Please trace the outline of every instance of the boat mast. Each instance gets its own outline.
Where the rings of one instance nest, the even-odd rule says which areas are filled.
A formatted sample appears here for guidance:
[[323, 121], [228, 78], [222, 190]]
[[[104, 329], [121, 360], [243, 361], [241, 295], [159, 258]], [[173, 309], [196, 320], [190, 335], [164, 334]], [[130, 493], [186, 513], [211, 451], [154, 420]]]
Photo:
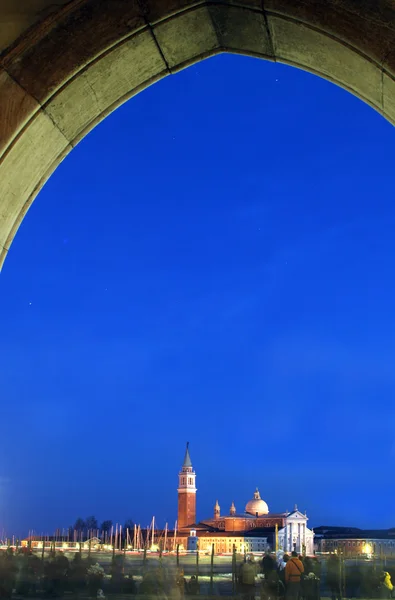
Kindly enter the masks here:
[[175, 523], [174, 535], [173, 548], [173, 552], [176, 548], [176, 542], [177, 526], [177, 519]]
[[164, 547], [164, 551], [166, 551], [167, 547], [167, 536], [168, 524], [167, 522], [165, 526], [165, 530]]

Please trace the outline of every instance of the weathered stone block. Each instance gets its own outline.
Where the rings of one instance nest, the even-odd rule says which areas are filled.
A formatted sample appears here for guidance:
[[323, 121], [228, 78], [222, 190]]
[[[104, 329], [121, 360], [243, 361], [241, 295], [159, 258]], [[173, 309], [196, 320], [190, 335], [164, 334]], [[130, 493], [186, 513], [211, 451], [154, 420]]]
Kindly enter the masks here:
[[56, 0], [56, 3], [51, 0], [1, 0], [0, 4], [1, 16], [0, 21], [1, 25], [0, 30], [0, 51], [2, 51], [14, 42], [20, 36], [24, 34], [27, 30], [46, 18], [48, 16], [58, 11], [65, 4], [71, 0]]
[[380, 63], [393, 45], [391, 41], [395, 35], [395, 3], [383, 1], [378, 11], [378, 1], [345, 0], [264, 0], [265, 10], [269, 13], [285, 16], [290, 19], [299, 21], [320, 30], [358, 50], [368, 57]]
[[222, 0], [207, 0], [204, 2], [197, 0], [140, 0], [145, 16], [150, 22], [155, 24], [185, 10], [205, 4], [209, 6], [219, 5], [226, 6], [228, 5], [251, 8], [262, 10], [262, 0], [228, 0], [225, 2]]
[[219, 48], [219, 44], [214, 26], [207, 6], [203, 6], [190, 10], [168, 20], [160, 23], [154, 27], [154, 33], [165, 59], [171, 69], [177, 69], [195, 61], [200, 57], [212, 53]]
[[377, 66], [347, 46], [320, 32], [310, 28], [303, 24], [278, 17], [269, 16], [268, 20], [272, 35], [276, 59], [312, 71], [345, 87], [378, 108], [381, 106], [381, 74]]
[[76, 143], [81, 136], [116, 106], [142, 87], [167, 74], [166, 66], [150, 30], [145, 30], [126, 41], [107, 54], [99, 61], [91, 65], [77, 78], [68, 83], [50, 102], [45, 109], [70, 142]]
[[68, 147], [67, 140], [47, 115], [40, 111], [33, 118], [22, 135], [14, 143], [9, 151], [0, 164], [0, 246], [7, 249], [22, 219], [38, 191], [54, 168], [58, 163]]
[[5, 71], [0, 69], [0, 157], [7, 147], [18, 134], [22, 128], [32, 116], [40, 107], [38, 103], [21, 88]]
[[395, 80], [384, 73], [383, 78], [383, 113], [385, 117], [395, 124]]
[[221, 47], [237, 52], [252, 54], [257, 56], [272, 57], [271, 44], [269, 37], [264, 14], [259, 11], [237, 6], [214, 5], [209, 7], [209, 13], [213, 22], [217, 35], [218, 42]]
[[55, 91], [76, 73], [100, 55], [133, 33], [146, 26], [138, 0], [89, 0], [77, 4], [73, 10], [64, 9], [58, 21], [53, 23], [52, 27], [45, 27], [42, 32], [28, 34], [27, 41], [4, 58], [4, 65], [8, 72], [35, 98], [41, 103], [45, 103]]

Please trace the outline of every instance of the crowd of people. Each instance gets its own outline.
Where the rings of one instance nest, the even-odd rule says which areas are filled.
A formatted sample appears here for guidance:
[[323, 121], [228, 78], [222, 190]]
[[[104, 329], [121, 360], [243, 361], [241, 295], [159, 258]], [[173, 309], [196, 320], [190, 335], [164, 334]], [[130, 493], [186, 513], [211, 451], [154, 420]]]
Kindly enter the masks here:
[[279, 598], [285, 598], [289, 600], [317, 600], [320, 595], [320, 564], [317, 559], [299, 556], [295, 551], [291, 555], [283, 554], [277, 556], [273, 554], [266, 554], [260, 563], [256, 564], [252, 556], [248, 557], [246, 561], [240, 565], [238, 576], [238, 588], [246, 600], [253, 600], [256, 592], [255, 585], [257, 570], [260, 571], [260, 595], [263, 600], [275, 600]]
[[148, 570], [143, 574], [143, 578], [138, 590], [139, 594], [162, 597], [166, 598], [170, 596], [175, 599], [182, 599], [186, 595], [194, 596], [199, 595], [200, 587], [197, 577], [193, 574], [188, 581], [185, 577], [183, 568], [178, 567], [176, 571], [160, 568]]
[[349, 598], [377, 598], [388, 599], [393, 597], [393, 586], [390, 573], [372, 564], [361, 569], [359, 565], [352, 565], [346, 568], [337, 554], [332, 554], [325, 562], [325, 576], [323, 581], [321, 563], [317, 557], [309, 557], [298, 555], [295, 551], [290, 554], [284, 553], [267, 553], [259, 563], [255, 562], [253, 557], [249, 556], [239, 567], [237, 579], [238, 590], [243, 596], [244, 600], [253, 600], [257, 592], [256, 579], [259, 578], [259, 592], [262, 600], [319, 600], [322, 594], [329, 597], [333, 600], [340, 600], [343, 596]]
[[[86, 593], [92, 598], [104, 598], [104, 594], [132, 594], [181, 599], [187, 596], [197, 596], [200, 592], [200, 583], [194, 574], [187, 580], [181, 567], [160, 564], [153, 568], [143, 568], [141, 582], [136, 583], [122, 555], [113, 556], [109, 573], [105, 574], [103, 569], [92, 556], [84, 557], [77, 552], [71, 561], [61, 552], [53, 552], [45, 559], [30, 551], [15, 553], [11, 550], [0, 552], [0, 598], [11, 598], [15, 592], [18, 596], [59, 597], [68, 591], [75, 594]], [[379, 598], [385, 600], [395, 597], [390, 572], [374, 562], [363, 564], [349, 562], [347, 566], [338, 555], [333, 554], [321, 562], [315, 557], [304, 557], [294, 553], [268, 553], [258, 562], [250, 554], [233, 572], [235, 591], [244, 600], [254, 600], [258, 594], [261, 600], [320, 600], [321, 595], [336, 600], [344, 598]]]
[[[10, 550], [0, 552], [0, 599], [11, 598], [15, 593], [17, 596], [60, 597], [66, 592], [78, 594], [86, 590], [91, 597], [96, 597], [99, 589], [103, 586], [104, 570], [93, 557], [83, 557], [80, 553], [76, 553], [71, 561], [61, 552], [51, 552], [44, 561], [39, 555], [27, 550], [16, 553]], [[123, 566], [122, 557], [116, 557], [111, 566], [111, 573], [108, 583], [109, 590], [116, 592], [133, 593], [137, 590], [132, 576], [125, 577]]]
[[10, 549], [0, 553], [0, 599], [9, 599], [13, 596], [48, 598], [62, 597], [67, 592], [76, 596], [87, 595], [91, 598], [100, 598], [105, 599], [106, 595], [129, 594], [162, 597], [182, 598], [186, 595], [199, 596], [199, 585], [197, 577], [193, 574], [187, 582], [182, 568], [166, 568], [160, 565], [154, 568], [143, 568], [141, 581], [137, 583], [128, 568], [123, 555], [117, 555], [112, 558], [109, 573], [105, 574], [103, 567], [99, 565], [93, 556], [83, 557], [78, 551], [70, 561], [62, 551], [52, 552], [44, 560], [37, 554], [29, 550], [21, 550], [17, 553]]

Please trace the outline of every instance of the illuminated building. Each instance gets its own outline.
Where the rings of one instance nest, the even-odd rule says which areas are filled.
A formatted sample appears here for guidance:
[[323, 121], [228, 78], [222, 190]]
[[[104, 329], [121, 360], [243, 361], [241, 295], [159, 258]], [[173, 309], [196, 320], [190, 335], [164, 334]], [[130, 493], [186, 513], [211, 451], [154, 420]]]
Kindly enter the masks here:
[[275, 547], [275, 532], [277, 527], [278, 535], [278, 548], [289, 552], [293, 550], [302, 553], [312, 554], [314, 550], [314, 532], [307, 527], [308, 516], [299, 511], [296, 506], [292, 512], [271, 513], [267, 504], [261, 497], [257, 488], [252, 497], [247, 503], [244, 512], [238, 514], [234, 502], [230, 504], [229, 514], [222, 515], [218, 499], [215, 504], [212, 518], [204, 519], [196, 524], [196, 474], [193, 468], [189, 450], [189, 445], [187, 444], [184, 460], [179, 476], [178, 497], [178, 531], [169, 533], [165, 549], [172, 550], [176, 544], [185, 549], [192, 549], [191, 545], [198, 539], [198, 546], [201, 551], [211, 550], [213, 544], [216, 553], [229, 553], [235, 547], [237, 552], [262, 552]]
[[363, 530], [358, 528], [329, 526], [322, 526], [315, 529], [315, 547], [318, 552], [329, 553], [340, 553], [349, 556], [395, 556], [395, 529], [371, 530]]
[[102, 547], [101, 539], [94, 537], [90, 538], [84, 541], [78, 542], [71, 541], [67, 536], [45, 536], [45, 538], [38, 536], [29, 536], [29, 537], [21, 541], [21, 548], [27, 548], [29, 547], [33, 550], [38, 550], [42, 549], [51, 550], [79, 550], [80, 548], [83, 550], [96, 550]]

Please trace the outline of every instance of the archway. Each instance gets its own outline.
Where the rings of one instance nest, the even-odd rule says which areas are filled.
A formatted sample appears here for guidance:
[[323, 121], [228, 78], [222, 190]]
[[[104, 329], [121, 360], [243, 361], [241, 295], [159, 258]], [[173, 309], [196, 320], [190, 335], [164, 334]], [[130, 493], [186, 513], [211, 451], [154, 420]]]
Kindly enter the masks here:
[[197, 61], [221, 52], [234, 52], [286, 63], [315, 73], [342, 86], [369, 104], [390, 121], [395, 121], [395, 8], [390, 0], [381, 0], [375, 3], [346, 0], [318, 3], [313, 0], [230, 0], [197, 2], [192, 0], [74, 0], [54, 5], [48, 0], [36, 0], [33, 13], [26, 7], [16, 15], [8, 15], [5, 5], [2, 22], [11, 21], [16, 40], [6, 36], [0, 62], [0, 267], [3, 262], [18, 227], [39, 190], [62, 159], [97, 123], [123, 102], [152, 83]]

